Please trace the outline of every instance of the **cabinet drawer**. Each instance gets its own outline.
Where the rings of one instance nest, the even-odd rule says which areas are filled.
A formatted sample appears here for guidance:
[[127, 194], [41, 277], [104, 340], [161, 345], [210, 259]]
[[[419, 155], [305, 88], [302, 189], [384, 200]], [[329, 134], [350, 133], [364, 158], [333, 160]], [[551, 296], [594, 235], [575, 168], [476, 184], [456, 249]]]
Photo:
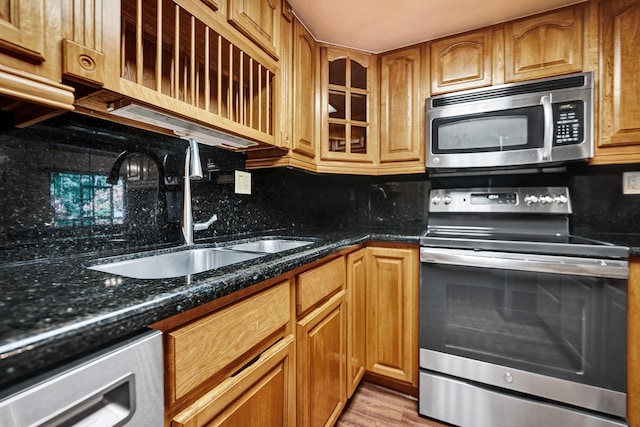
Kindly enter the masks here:
[[171, 427], [198, 427], [208, 425], [230, 426], [245, 425], [264, 427], [277, 425], [284, 426], [294, 425], [295, 421], [294, 403], [295, 391], [293, 369], [295, 344], [293, 335], [289, 335], [262, 354], [259, 359], [235, 376], [228, 378], [173, 418], [171, 422]]
[[247, 299], [232, 305], [169, 333], [167, 341], [168, 347], [169, 396], [174, 402], [230, 365], [243, 362], [241, 358], [265, 340], [276, 333], [290, 321], [290, 286], [288, 280]]
[[341, 257], [308, 271], [298, 275], [296, 285], [296, 307], [298, 315], [305, 312], [319, 302], [325, 299], [337, 290], [345, 288], [345, 283], [346, 267], [344, 257]]

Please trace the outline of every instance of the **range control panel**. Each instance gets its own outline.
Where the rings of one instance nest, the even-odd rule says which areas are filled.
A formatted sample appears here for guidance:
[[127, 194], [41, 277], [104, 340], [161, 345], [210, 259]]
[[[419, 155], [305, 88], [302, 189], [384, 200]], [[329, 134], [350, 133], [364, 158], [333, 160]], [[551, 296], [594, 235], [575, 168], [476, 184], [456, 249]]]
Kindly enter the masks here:
[[429, 212], [467, 213], [484, 212], [542, 213], [567, 215], [572, 213], [568, 187], [515, 187], [513, 188], [478, 188], [456, 189], [431, 189], [429, 199]]

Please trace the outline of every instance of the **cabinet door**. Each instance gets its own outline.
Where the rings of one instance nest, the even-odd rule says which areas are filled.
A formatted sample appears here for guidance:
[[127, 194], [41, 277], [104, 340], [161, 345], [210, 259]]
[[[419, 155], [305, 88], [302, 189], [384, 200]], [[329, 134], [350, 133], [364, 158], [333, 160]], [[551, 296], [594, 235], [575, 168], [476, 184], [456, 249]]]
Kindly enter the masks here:
[[581, 71], [583, 62], [583, 20], [584, 8], [581, 4], [577, 6], [508, 23], [504, 25], [505, 43], [505, 78], [507, 82], [513, 82], [564, 74]]
[[366, 249], [361, 249], [347, 256], [347, 302], [346, 302], [347, 314], [347, 397], [351, 398], [361, 379], [365, 372], [366, 354], [366, 265], [365, 261]]
[[366, 260], [367, 270], [367, 371], [417, 386], [418, 348], [417, 338], [418, 320], [418, 249], [368, 247]]
[[346, 352], [346, 317], [344, 307], [345, 292], [341, 291], [297, 323], [297, 426], [301, 427], [330, 426], [334, 424], [341, 412], [346, 402], [345, 356]]
[[213, 425], [220, 426], [252, 426], [259, 427], [282, 426], [295, 426], [295, 414], [294, 407], [295, 391], [293, 371], [295, 364], [294, 355], [295, 343], [293, 335], [289, 335], [262, 354], [260, 358], [209, 392], [172, 419], [171, 427], [196, 427]]
[[375, 114], [377, 110], [376, 96], [377, 78], [375, 56], [352, 50], [329, 47], [322, 47], [321, 55], [322, 118], [322, 143], [321, 156], [323, 160], [371, 163], [378, 156], [378, 152]]
[[421, 100], [420, 80], [421, 70], [421, 51], [419, 46], [383, 55], [380, 60], [381, 74], [380, 90], [381, 108], [380, 118], [381, 128], [380, 151], [380, 162], [411, 161], [421, 161], [422, 148], [420, 110]]
[[0, 0], [0, 50], [8, 53], [12, 56], [37, 64], [44, 61], [45, 37], [46, 34], [44, 20], [44, 16], [45, 2], [34, 0]]
[[[640, 104], [638, 100], [640, 93], [640, 55], [637, 48], [640, 43], [640, 1], [618, 0], [601, 2], [601, 44], [600, 65], [601, 69], [600, 94], [600, 134], [599, 147], [635, 144], [640, 144]], [[633, 158], [638, 161], [638, 155]], [[636, 147], [635, 154], [639, 153]]]
[[280, 11], [280, 0], [229, 0], [229, 21], [237, 28], [273, 57], [278, 58], [278, 43]]
[[431, 74], [432, 78], [431, 89], [432, 96], [453, 91], [484, 87], [492, 84], [492, 33], [491, 28], [433, 41], [431, 45]]
[[315, 119], [316, 81], [315, 77], [316, 69], [316, 48], [315, 41], [311, 35], [298, 20], [294, 18], [293, 68], [293, 86], [294, 136], [292, 149], [296, 152], [312, 157], [316, 155]]

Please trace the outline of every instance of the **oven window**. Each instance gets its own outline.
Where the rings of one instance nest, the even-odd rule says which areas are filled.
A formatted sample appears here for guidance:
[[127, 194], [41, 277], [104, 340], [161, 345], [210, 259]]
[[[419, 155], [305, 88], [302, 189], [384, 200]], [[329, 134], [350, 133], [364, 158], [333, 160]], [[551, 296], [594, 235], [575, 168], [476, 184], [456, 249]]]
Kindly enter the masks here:
[[626, 287], [625, 281], [586, 277], [469, 267], [423, 264], [421, 274], [420, 347], [482, 361], [623, 391], [625, 390]]
[[541, 130], [543, 126], [543, 115], [541, 106], [486, 113], [466, 115], [453, 118], [445, 118], [433, 119], [432, 137], [435, 142], [432, 147], [434, 154], [507, 151], [512, 150], [530, 148], [540, 148], [542, 141]]

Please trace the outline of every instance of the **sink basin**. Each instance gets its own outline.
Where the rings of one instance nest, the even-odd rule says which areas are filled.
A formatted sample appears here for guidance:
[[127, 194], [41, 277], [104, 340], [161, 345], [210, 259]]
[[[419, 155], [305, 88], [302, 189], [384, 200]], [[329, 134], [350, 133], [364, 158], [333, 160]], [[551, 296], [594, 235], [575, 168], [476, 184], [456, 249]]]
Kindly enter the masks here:
[[284, 251], [309, 245], [315, 242], [312, 241], [270, 238], [268, 239], [262, 239], [245, 243], [238, 244], [228, 247], [229, 249], [253, 252], [266, 253], [271, 253], [269, 254], [278, 253]]
[[88, 267], [89, 269], [140, 279], [158, 279], [184, 276], [218, 268], [253, 259], [266, 254], [234, 251], [223, 248], [193, 248], [180, 251], [157, 255], [147, 256]]

